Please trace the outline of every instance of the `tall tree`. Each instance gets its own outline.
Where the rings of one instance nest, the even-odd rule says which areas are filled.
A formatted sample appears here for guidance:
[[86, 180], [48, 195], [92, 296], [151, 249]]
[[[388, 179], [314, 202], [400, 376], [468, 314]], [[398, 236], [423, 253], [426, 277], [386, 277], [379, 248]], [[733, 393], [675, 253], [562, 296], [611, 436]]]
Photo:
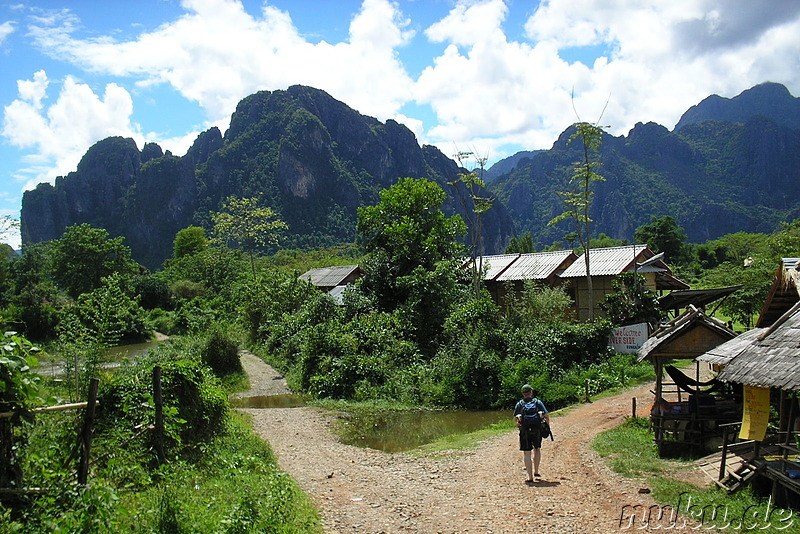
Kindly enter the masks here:
[[637, 243], [647, 244], [649, 248], [655, 252], [664, 252], [668, 261], [676, 263], [685, 263], [688, 258], [685, 243], [687, 236], [683, 227], [679, 226], [673, 217], [668, 214], [659, 218], [651, 215], [651, 222], [637, 228], [634, 234], [634, 238]]
[[206, 238], [205, 229], [194, 226], [190, 226], [179, 231], [176, 235], [173, 245], [173, 258], [178, 259], [184, 256], [194, 254], [205, 250], [208, 246], [208, 239]]
[[81, 294], [89, 292], [102, 286], [102, 279], [112, 274], [131, 275], [136, 273], [141, 269], [132, 258], [130, 248], [125, 245], [123, 237], [111, 238], [105, 229], [95, 228], [85, 223], [68, 227], [61, 238], [53, 242], [50, 252], [50, 258], [54, 281], [73, 298], [77, 299]]
[[245, 198], [230, 196], [223, 204], [221, 212], [212, 213], [211, 217], [214, 224], [214, 234], [216, 242], [227, 245], [234, 244], [244, 248], [249, 253], [254, 283], [256, 279], [255, 262], [255, 248], [277, 244], [281, 231], [288, 229], [288, 225], [278, 217], [276, 213], [269, 207], [260, 205], [260, 200], [256, 197]]
[[457, 179], [448, 183], [454, 186], [457, 197], [467, 218], [467, 226], [469, 230], [470, 240], [472, 283], [476, 298], [480, 298], [483, 273], [483, 257], [484, 253], [483, 240], [483, 215], [493, 206], [494, 198], [485, 195], [485, 184], [483, 177], [487, 156], [477, 156], [474, 151], [457, 151], [455, 157], [463, 169], [472, 158], [476, 160], [477, 166], [473, 171], [460, 173]]
[[566, 207], [565, 211], [551, 220], [548, 224], [552, 225], [568, 219], [574, 222], [574, 233], [585, 252], [584, 256], [589, 300], [589, 317], [592, 322], [594, 318], [594, 303], [591, 272], [590, 267], [590, 241], [591, 237], [590, 226], [592, 220], [589, 216], [594, 183], [606, 180], [596, 171], [603, 164], [596, 159], [602, 140], [603, 130], [599, 125], [582, 122], [574, 123], [575, 131], [570, 137], [569, 142], [580, 140], [582, 159], [573, 164], [573, 173], [569, 181], [570, 189], [558, 192], [563, 198]]
[[414, 334], [423, 352], [432, 352], [436, 336], [441, 333], [443, 323], [458, 293], [459, 255], [464, 247], [455, 240], [467, 230], [460, 216], [446, 217], [440, 209], [446, 196], [439, 185], [425, 179], [403, 178], [396, 184], [380, 193], [380, 201], [377, 205], [359, 208], [357, 227], [360, 241], [367, 253], [363, 263], [365, 274], [360, 283], [361, 290], [372, 297], [382, 310], [392, 312], [397, 311]]

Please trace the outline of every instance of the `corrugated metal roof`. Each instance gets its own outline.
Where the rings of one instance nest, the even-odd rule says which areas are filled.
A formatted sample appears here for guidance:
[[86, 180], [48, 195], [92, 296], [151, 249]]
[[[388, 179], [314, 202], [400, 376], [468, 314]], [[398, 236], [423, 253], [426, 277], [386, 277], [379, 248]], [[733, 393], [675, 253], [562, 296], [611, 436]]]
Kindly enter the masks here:
[[349, 266], [344, 266], [328, 267], [312, 269], [301, 275], [300, 278], [309, 281], [314, 285], [320, 287], [333, 287], [339, 285], [358, 268], [358, 265], [351, 265]]
[[487, 269], [484, 279], [487, 280], [494, 280], [507, 268], [518, 259], [519, 254], [503, 254], [501, 255], [497, 255], [483, 256], [482, 260], [483, 264], [483, 267]]
[[[617, 275], [627, 270], [632, 266], [634, 259], [641, 260], [638, 256], [644, 251], [648, 250], [646, 245], [628, 245], [630, 246], [613, 247], [590, 249], [589, 254], [591, 274], [594, 276], [612, 275]], [[585, 252], [565, 270], [560, 276], [563, 278], [570, 278], [586, 276]]]
[[770, 327], [762, 332], [724, 367], [718, 376], [720, 380], [739, 383], [751, 386], [796, 391], [800, 391], [800, 302], [798, 302]]
[[542, 280], [547, 278], [553, 274], [571, 256], [575, 256], [571, 250], [549, 252], [522, 254], [504, 271], [497, 277], [497, 281], [528, 280], [532, 279], [537, 280]]

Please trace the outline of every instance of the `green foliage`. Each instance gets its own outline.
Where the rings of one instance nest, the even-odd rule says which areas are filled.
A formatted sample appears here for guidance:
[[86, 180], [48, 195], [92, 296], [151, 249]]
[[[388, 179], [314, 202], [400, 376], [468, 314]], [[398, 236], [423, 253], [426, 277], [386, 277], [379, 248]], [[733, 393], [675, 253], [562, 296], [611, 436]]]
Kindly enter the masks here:
[[102, 286], [102, 279], [116, 273], [124, 276], [133, 274], [138, 271], [138, 266], [131, 258], [130, 249], [123, 244], [123, 238], [110, 238], [106, 230], [92, 227], [86, 223], [67, 227], [61, 239], [53, 241], [50, 256], [54, 279], [73, 299]]
[[507, 296], [507, 313], [511, 322], [519, 326], [524, 324], [549, 323], [564, 321], [569, 319], [568, 310], [574, 303], [563, 287], [559, 286], [553, 287], [544, 285], [534, 280], [525, 280], [523, 290], [519, 295], [511, 289]]
[[381, 311], [398, 311], [423, 352], [432, 353], [435, 349], [435, 341], [452, 304], [456, 301], [461, 290], [457, 279], [464, 274], [457, 268], [457, 256], [461, 247], [454, 241], [465, 227], [459, 216], [447, 218], [440, 209], [445, 197], [444, 191], [435, 183], [422, 179], [405, 178], [387, 190], [381, 191], [381, 202], [377, 205], [359, 209], [358, 229], [367, 254], [363, 261], [364, 277], [360, 280], [359, 289], [375, 302]]
[[240, 373], [244, 371], [238, 353], [238, 344], [221, 325], [214, 325], [209, 332], [201, 349], [201, 360], [219, 377], [224, 377], [236, 373]]
[[610, 321], [619, 326], [645, 322], [653, 326], [658, 324], [663, 317], [663, 312], [658, 303], [658, 294], [646, 287], [644, 275], [633, 272], [624, 272], [613, 279], [612, 284], [614, 292], [606, 295], [600, 306]]
[[689, 252], [685, 242], [687, 238], [684, 228], [678, 225], [674, 218], [668, 214], [659, 218], [651, 215], [651, 223], [640, 226], [636, 230], [634, 236], [635, 242], [646, 244], [655, 253], [665, 252], [665, 261], [675, 264], [686, 263], [689, 259]]
[[161, 277], [150, 274], [134, 275], [132, 282], [133, 289], [133, 294], [138, 296], [139, 302], [142, 308], [146, 310], [153, 310], [158, 308], [165, 309], [171, 309], [173, 304], [171, 299], [170, 288], [166, 281]]
[[304, 302], [319, 293], [308, 281], [301, 280], [294, 275], [271, 270], [266, 272], [260, 283], [256, 284], [249, 283], [240, 285], [234, 297], [238, 305], [238, 314], [247, 331], [249, 341], [255, 343], [262, 341], [270, 335], [268, 331], [272, 325], [281, 321], [285, 314], [291, 314], [299, 310]]
[[246, 249], [250, 255], [252, 272], [255, 281], [254, 253], [256, 248], [271, 245], [276, 245], [281, 231], [288, 229], [287, 224], [279, 218], [275, 212], [269, 207], [259, 206], [260, 198], [242, 198], [231, 196], [224, 201], [221, 212], [210, 214], [214, 225], [214, 239], [216, 243], [227, 244], [233, 243]]
[[[158, 347], [144, 360], [137, 362], [107, 385], [103, 385], [98, 395], [99, 404], [96, 419], [98, 433], [115, 433], [123, 429], [131, 433], [137, 425], [153, 425], [155, 415], [152, 394], [152, 384], [153, 368], [158, 364], [162, 371], [162, 389], [167, 437], [164, 447], [167, 451], [178, 454], [210, 440], [222, 429], [227, 416], [227, 399], [217, 380], [200, 360], [172, 359], [169, 348]], [[156, 446], [150, 442], [151, 448]]]
[[[407, 275], [419, 266], [430, 271], [440, 260], [455, 258], [460, 251], [460, 247], [455, 240], [466, 229], [460, 216], [446, 217], [440, 209], [445, 198], [445, 193], [438, 185], [425, 179], [404, 178], [388, 189], [381, 192], [381, 202], [375, 206], [361, 207], [358, 212], [358, 228], [361, 242], [368, 254], [381, 256], [379, 261], [389, 264], [385, 267], [396, 277]], [[374, 280], [368, 285], [375, 287], [375, 292], [382, 297], [384, 292], [380, 290], [380, 281]], [[366, 276], [373, 278], [380, 276], [369, 272]], [[369, 261], [371, 265], [377, 262]]]
[[[203, 287], [212, 294], [217, 294], [229, 298], [232, 289], [247, 272], [247, 263], [242, 259], [241, 252], [223, 247], [211, 247], [195, 254], [182, 257], [170, 262], [161, 275], [167, 282], [172, 290], [175, 283], [184, 280], [199, 284], [197, 287]], [[188, 296], [180, 295], [180, 298], [190, 299], [199, 295], [195, 294]]]
[[90, 292], [81, 294], [76, 304], [65, 309], [62, 313], [62, 323], [60, 330], [77, 339], [87, 339], [93, 342], [108, 346], [116, 345], [124, 341], [140, 341], [149, 337], [149, 333], [144, 311], [139, 305], [137, 300], [129, 296], [122, 280], [118, 274], [113, 274], [102, 280], [102, 286]]
[[41, 243], [26, 247], [23, 255], [14, 261], [10, 267], [13, 287], [7, 322], [11, 329], [18, 330], [30, 339], [42, 341], [55, 336], [55, 328], [58, 323], [58, 308], [66, 301], [50, 277], [51, 272], [49, 251], [51, 247], [49, 243]]
[[8, 487], [19, 485], [22, 480], [22, 472], [19, 465], [19, 456], [20, 442], [25, 442], [21, 427], [23, 421], [32, 419], [30, 408], [44, 401], [39, 397], [39, 387], [40, 377], [30, 370], [38, 364], [35, 354], [38, 350], [32, 343], [13, 332], [5, 332], [0, 347], [0, 413], [13, 412], [13, 416], [7, 419], [0, 419], [0, 487]]
[[757, 258], [747, 266], [725, 262], [706, 272], [702, 284], [708, 287], [725, 287], [733, 285], [742, 285], [742, 287], [726, 298], [720, 307], [720, 311], [735, 321], [750, 327], [753, 323], [753, 319], [760, 311], [769, 292], [778, 263], [762, 256]]
[[173, 246], [173, 259], [178, 259], [183, 257], [201, 252], [207, 249], [209, 244], [205, 234], [205, 229], [195, 226], [191, 226], [181, 230], [176, 234]]
[[527, 232], [519, 236], [513, 236], [506, 247], [504, 253], [508, 254], [523, 253], [523, 254], [536, 252], [536, 248], [531, 232]]

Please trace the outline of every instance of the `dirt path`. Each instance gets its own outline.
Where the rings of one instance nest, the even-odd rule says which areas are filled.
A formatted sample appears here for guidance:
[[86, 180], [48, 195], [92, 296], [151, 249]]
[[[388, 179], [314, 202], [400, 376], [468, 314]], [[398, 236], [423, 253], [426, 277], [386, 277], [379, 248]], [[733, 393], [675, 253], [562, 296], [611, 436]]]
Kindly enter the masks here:
[[[610, 471], [588, 445], [596, 434], [619, 424], [631, 410], [631, 397], [637, 397], [637, 406], [648, 406], [652, 403], [651, 386], [647, 385], [582, 406], [551, 420], [556, 441], [546, 441], [543, 446], [542, 481], [531, 487], [524, 485], [525, 474], [515, 430], [488, 440], [475, 449], [421, 458], [402, 453], [392, 454], [340, 444], [330, 429], [333, 417], [311, 407], [279, 409], [243, 409], [252, 416], [255, 431], [270, 443], [282, 468], [292, 476], [318, 507], [327, 533], [512, 533], [525, 532], [558, 533], [620, 532], [619, 522], [623, 505], [651, 506], [653, 502], [647, 494], [639, 494], [644, 482], [623, 478]], [[242, 360], [250, 376], [253, 390], [245, 395], [262, 395], [269, 391], [288, 393], [284, 380], [258, 358], [245, 353]]]

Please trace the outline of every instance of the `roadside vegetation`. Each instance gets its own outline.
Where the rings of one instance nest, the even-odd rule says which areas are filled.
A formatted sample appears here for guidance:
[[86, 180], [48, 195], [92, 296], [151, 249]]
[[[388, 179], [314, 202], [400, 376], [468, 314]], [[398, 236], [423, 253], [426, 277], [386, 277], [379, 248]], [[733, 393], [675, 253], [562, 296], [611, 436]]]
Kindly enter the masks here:
[[[358, 210], [358, 243], [334, 249], [311, 251], [274, 250], [283, 227], [275, 213], [260, 210], [258, 200], [229, 198], [225, 204], [244, 211], [233, 217], [217, 216], [211, 239], [197, 226], [176, 234], [173, 256], [155, 273], [136, 263], [122, 240], [87, 224], [70, 227], [59, 240], [28, 246], [19, 257], [8, 248], [0, 258], [0, 318], [6, 331], [0, 363], [0, 413], [15, 413], [0, 420], [0, 487], [10, 490], [0, 505], [0, 532], [318, 532], [319, 520], [306, 498], [277, 466], [268, 445], [252, 436], [245, 419], [229, 410], [227, 394], [247, 388], [236, 350], [245, 345], [285, 375], [293, 391], [311, 398], [378, 406], [478, 409], [507, 408], [518, 398], [519, 385], [528, 382], [553, 410], [647, 377], [653, 368], [607, 349], [607, 336], [613, 325], [660, 319], [653, 295], [645, 292], [636, 276], [623, 279], [605, 304], [609, 319], [580, 324], [567, 312], [571, 303], [565, 290], [528, 284], [518, 297], [499, 307], [462, 266], [464, 221], [442, 214], [443, 191], [433, 182], [408, 178], [381, 193], [379, 204]], [[782, 226], [773, 234], [751, 239], [736, 235], [693, 247], [682, 242], [676, 221], [655, 219], [646, 241], [657, 252], [679, 238], [682, 263], [675, 266], [698, 287], [742, 282], [747, 299], [730, 299], [723, 312], [746, 325], [761, 306], [779, 257], [800, 251], [800, 221]], [[100, 380], [88, 484], [75, 484], [81, 411], [34, 414], [36, 407], [86, 401], [92, 379]], [[344, 293], [342, 305], [297, 276], [311, 267], [358, 263], [367, 274]], [[109, 361], [107, 347], [149, 339], [156, 331], [170, 337], [155, 350], [129, 361]], [[151, 430], [156, 423], [152, 373], [162, 371], [165, 425], [159, 440]], [[53, 363], [53, 374], [39, 374], [38, 359]], [[259, 225], [268, 236], [248, 234], [249, 225]]]

